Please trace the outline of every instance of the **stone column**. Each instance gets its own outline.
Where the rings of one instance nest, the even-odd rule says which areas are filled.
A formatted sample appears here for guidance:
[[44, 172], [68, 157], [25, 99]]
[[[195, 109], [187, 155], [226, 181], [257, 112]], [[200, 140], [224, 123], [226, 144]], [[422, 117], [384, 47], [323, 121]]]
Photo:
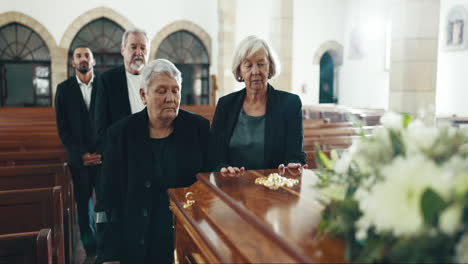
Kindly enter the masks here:
[[394, 8], [392, 14], [390, 88], [389, 97], [389, 109], [394, 111], [410, 113], [415, 117], [422, 111], [426, 113], [425, 118], [428, 122], [433, 122], [435, 114], [435, 104], [437, 64], [440, 0], [401, 0]]
[[235, 89], [236, 82], [231, 72], [231, 65], [236, 44], [235, 42], [236, 8], [236, 0], [218, 0], [218, 17], [219, 21], [218, 42], [218, 70], [217, 83], [218, 87], [217, 98], [218, 98], [231, 92]]
[[292, 49], [293, 35], [293, 0], [272, 0], [273, 11], [271, 25], [271, 44], [278, 54], [282, 67], [281, 74], [271, 81], [270, 82], [275, 88], [287, 91], [293, 91], [292, 82], [292, 63], [293, 53]]

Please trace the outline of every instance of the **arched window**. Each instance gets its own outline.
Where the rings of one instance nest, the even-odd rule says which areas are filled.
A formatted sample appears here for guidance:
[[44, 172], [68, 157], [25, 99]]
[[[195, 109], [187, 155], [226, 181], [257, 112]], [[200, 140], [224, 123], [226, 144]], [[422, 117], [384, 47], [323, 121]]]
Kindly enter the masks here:
[[190, 32], [185, 30], [181, 30], [170, 34], [161, 44], [156, 53], [156, 58], [162, 58], [167, 59], [174, 63], [182, 73], [183, 82], [182, 83], [181, 104], [187, 105], [196, 104], [209, 104], [209, 93], [209, 58], [207, 50], [200, 40], [195, 35]]
[[0, 70], [1, 106], [51, 106], [50, 55], [49, 49], [41, 37], [35, 32], [26, 26], [16, 23], [10, 23], [0, 28]]
[[[81, 45], [85, 45], [89, 47], [93, 53], [96, 61], [96, 65], [94, 68], [95, 73], [101, 73], [112, 68], [123, 64], [123, 60], [120, 51], [120, 47], [124, 30], [121, 26], [106, 18], [99, 18], [85, 25], [77, 34], [73, 40], [69, 52], [69, 57], [71, 61], [72, 53], [75, 47]], [[75, 73], [70, 63], [68, 63], [68, 77], [73, 76]]]

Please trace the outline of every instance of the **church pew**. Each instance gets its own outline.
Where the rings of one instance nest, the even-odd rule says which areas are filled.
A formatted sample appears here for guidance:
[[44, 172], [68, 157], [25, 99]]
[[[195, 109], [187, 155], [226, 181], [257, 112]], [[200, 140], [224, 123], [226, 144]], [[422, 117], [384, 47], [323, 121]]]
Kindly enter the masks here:
[[329, 123], [342, 122], [353, 122], [357, 120], [361, 121], [365, 125], [378, 125], [380, 121], [380, 117], [386, 112], [382, 109], [377, 109], [357, 107], [352, 107], [340, 105], [330, 104], [320, 104], [316, 105], [303, 105], [303, 119], [326, 119]]
[[24, 189], [30, 189], [61, 186], [63, 191], [63, 211], [64, 235], [65, 255], [68, 259], [71, 256], [73, 245], [74, 205], [73, 185], [69, 171], [64, 163], [58, 163], [60, 164], [15, 166], [5, 167], [0, 167], [0, 191]]
[[181, 105], [180, 108], [190, 112], [196, 113], [206, 118], [211, 122], [213, 118], [216, 106], [210, 105]]
[[45, 149], [41, 150], [24, 152], [17, 151], [15, 152], [0, 152], [0, 167], [11, 166], [33, 165], [56, 164], [64, 164], [67, 160], [66, 152], [64, 149], [58, 150], [51, 150]]
[[35, 151], [39, 150], [50, 149], [55, 151], [64, 149], [63, 145], [59, 138], [55, 135], [17, 135], [19, 136], [11, 135], [6, 135], [4, 136], [0, 136], [0, 152], [29, 151]]
[[63, 215], [62, 196], [62, 188], [59, 186], [51, 188], [25, 189], [21, 190], [0, 191], [0, 234], [7, 234], [25, 232], [33, 232], [45, 228], [51, 228], [52, 232], [52, 249], [53, 263], [58, 264], [63, 264], [65, 260], [64, 255]]
[[309, 128], [318, 128], [328, 123], [326, 122], [328, 121], [321, 119], [303, 119], [303, 127], [304, 129]]
[[38, 118], [51, 119], [55, 118], [55, 113], [53, 108], [51, 107], [2, 107], [0, 110], [0, 117], [11, 117], [16, 118], [18, 117], [23, 119], [30, 118], [30, 119], [34, 118]]
[[39, 231], [32, 232], [16, 233], [0, 235], [0, 263], [5, 264], [7, 263], [12, 264], [52, 264], [52, 232], [50, 228], [46, 228]]
[[305, 138], [304, 141], [304, 151], [314, 151], [316, 143], [320, 145], [322, 149], [326, 150], [337, 149], [344, 149], [349, 147], [352, 143], [354, 139], [357, 139], [361, 137], [359, 136], [338, 136], [334, 137], [329, 137], [317, 139], [311, 139]]
[[371, 126], [367, 126], [365, 127], [353, 127], [331, 128], [324, 128], [304, 129], [304, 138], [315, 139], [323, 138], [325, 137], [346, 136], [361, 135], [362, 132], [365, 135], [373, 134], [372, 133], [375, 128], [375, 127]]

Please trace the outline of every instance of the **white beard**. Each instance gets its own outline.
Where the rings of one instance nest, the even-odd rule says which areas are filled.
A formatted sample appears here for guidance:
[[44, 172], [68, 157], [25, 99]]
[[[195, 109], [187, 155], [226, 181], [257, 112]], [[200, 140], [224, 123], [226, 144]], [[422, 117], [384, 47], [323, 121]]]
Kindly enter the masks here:
[[131, 68], [136, 71], [141, 71], [145, 65], [142, 61], [138, 60], [133, 62], [130, 65]]

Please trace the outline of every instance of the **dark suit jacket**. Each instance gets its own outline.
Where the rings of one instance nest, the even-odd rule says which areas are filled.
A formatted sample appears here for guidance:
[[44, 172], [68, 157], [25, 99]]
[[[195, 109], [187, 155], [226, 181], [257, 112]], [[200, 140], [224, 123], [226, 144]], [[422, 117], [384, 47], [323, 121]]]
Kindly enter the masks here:
[[90, 106], [90, 110], [88, 111], [75, 75], [68, 79], [57, 86], [55, 98], [55, 109], [58, 132], [62, 142], [67, 150], [68, 162], [71, 166], [83, 166], [81, 156], [87, 152], [91, 153], [96, 151], [96, 137], [94, 128], [93, 117], [96, 95], [98, 87], [96, 84], [98, 78], [96, 75], [93, 84]]
[[[291, 162], [305, 164], [305, 154], [303, 150], [302, 104], [300, 98], [296, 95], [282, 91], [276, 90], [268, 83], [267, 92], [267, 106], [266, 104], [264, 151], [266, 168], [277, 168], [279, 164], [287, 164]], [[219, 171], [221, 168], [229, 165], [229, 143], [237, 121], [246, 93], [246, 88], [220, 98], [218, 102], [212, 124], [210, 135], [210, 158], [211, 168], [215, 171]]]
[[106, 131], [111, 125], [127, 116], [131, 114], [131, 110], [128, 92], [126, 75], [124, 66], [120, 66], [103, 73], [98, 80], [98, 85], [100, 88], [97, 94], [95, 112], [95, 127], [98, 138], [98, 145], [99, 151], [103, 152], [105, 147], [105, 142]]
[[[104, 253], [98, 257], [98, 261], [119, 260], [123, 263], [144, 263], [145, 252], [144, 235], [148, 232], [149, 224], [147, 212], [153, 207], [153, 195], [154, 188], [150, 188], [151, 177], [155, 170], [148, 128], [148, 116], [146, 108], [140, 112], [130, 116], [112, 126], [109, 130], [108, 141], [105, 152], [106, 160], [103, 164], [103, 206], [111, 219], [111, 223], [107, 225], [104, 233], [102, 249]], [[163, 177], [175, 177], [175, 185], [170, 187], [184, 187], [193, 183], [197, 172], [205, 171], [206, 163], [206, 154], [209, 131], [209, 121], [201, 116], [179, 109], [179, 113], [174, 122], [173, 139], [175, 143], [177, 167], [170, 168], [171, 173]], [[162, 199], [168, 199], [165, 190]], [[160, 214], [170, 214], [169, 210]]]

